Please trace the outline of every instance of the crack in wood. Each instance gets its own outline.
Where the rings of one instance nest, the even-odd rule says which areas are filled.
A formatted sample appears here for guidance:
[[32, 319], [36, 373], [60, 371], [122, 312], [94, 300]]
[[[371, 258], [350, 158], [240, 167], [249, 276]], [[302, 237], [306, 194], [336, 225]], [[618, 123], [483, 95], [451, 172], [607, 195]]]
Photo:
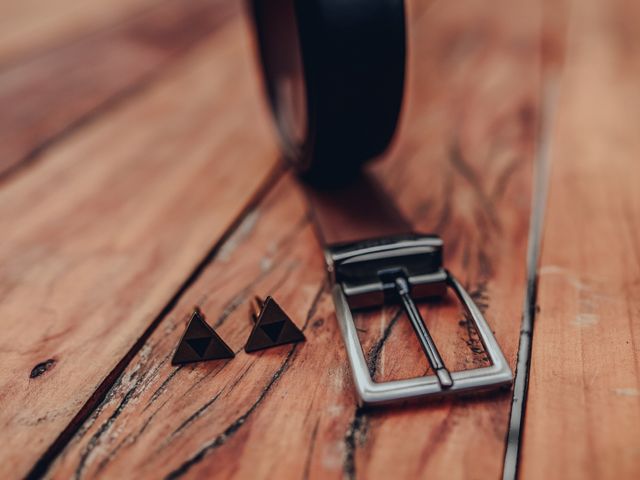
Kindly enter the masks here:
[[343, 473], [344, 477], [350, 480], [354, 480], [356, 476], [355, 454], [357, 448], [357, 444], [362, 445], [366, 440], [364, 433], [366, 430], [367, 416], [363, 407], [358, 406], [355, 410], [353, 418], [346, 433], [344, 438], [345, 452], [345, 457], [343, 465]]
[[[204, 404], [199, 408], [191, 415], [176, 428], [169, 436], [168, 441], [172, 440], [175, 436], [180, 434], [184, 429], [190, 425], [197, 419], [214, 403], [215, 403], [222, 393], [222, 391], [220, 391], [212, 398]], [[246, 373], [246, 369], [241, 376], [242, 378]]]
[[129, 435], [116, 445], [116, 447], [109, 452], [104, 459], [101, 460], [96, 468], [96, 475], [100, 473], [109, 463], [113, 459], [123, 446], [128, 444], [132, 444], [142, 435], [158, 412], [159, 411], [155, 411], [149, 417], [143, 424], [141, 428], [133, 435]]
[[396, 310], [393, 314], [391, 320], [385, 328], [381, 337], [373, 346], [370, 350], [367, 356], [368, 359], [367, 364], [372, 379], [374, 380], [379, 366], [380, 356], [384, 346], [398, 320], [402, 317], [404, 310], [401, 308], [396, 308]]
[[[242, 381], [253, 366], [255, 362], [250, 362], [243, 371], [234, 381], [234, 382], [224, 388], [210, 400], [199, 408], [180, 425], [173, 431], [156, 451], [157, 452], [162, 450], [171, 443], [175, 437], [179, 435], [182, 431], [190, 425], [207, 411], [211, 405], [213, 405], [222, 394], [224, 390], [231, 391]], [[222, 369], [219, 369], [215, 374], [219, 373]], [[200, 379], [197, 383], [201, 383]], [[193, 388], [192, 386], [189, 391]]]
[[[369, 420], [364, 407], [359, 406], [355, 408], [353, 417], [345, 434], [344, 439], [344, 451], [343, 474], [345, 478], [352, 479], [356, 478], [355, 454], [358, 446], [363, 446], [367, 439], [368, 421]], [[380, 339], [369, 349], [367, 365], [372, 379], [375, 378], [379, 365], [380, 355], [393, 329], [403, 314], [403, 308], [397, 308], [390, 321], [386, 326]]]
[[142, 411], [146, 411], [166, 390], [169, 384], [173, 379], [178, 372], [182, 369], [183, 365], [179, 365], [173, 370], [161, 384], [154, 392], [145, 406]]
[[501, 224], [496, 211], [495, 205], [491, 197], [486, 194], [484, 190], [477, 174], [464, 158], [459, 140], [456, 136], [452, 141], [448, 157], [451, 164], [458, 173], [468, 182], [476, 196], [478, 203], [489, 220], [490, 225], [497, 231], [501, 231]]
[[79, 438], [84, 436], [91, 427], [96, 422], [106, 406], [111, 403], [117, 392], [121, 387], [124, 374], [118, 377], [104, 399], [94, 410], [88, 417], [83, 424], [78, 430], [75, 435], [75, 436]]
[[89, 457], [95, 448], [99, 443], [102, 436], [108, 431], [111, 426], [120, 415], [125, 407], [134, 395], [137, 387], [141, 381], [139, 378], [127, 392], [113, 413], [108, 418], [98, 429], [96, 433], [92, 436], [87, 445], [82, 451], [78, 465], [74, 473], [74, 478], [78, 480], [82, 478], [82, 474]]
[[[473, 355], [473, 364], [480, 368], [490, 361], [473, 320], [467, 312], [465, 312], [463, 318], [459, 321], [459, 325], [464, 327], [466, 335], [466, 343], [469, 347]], [[487, 290], [487, 281], [481, 280], [476, 289], [468, 292], [483, 315], [484, 315], [489, 306], [489, 298]]]

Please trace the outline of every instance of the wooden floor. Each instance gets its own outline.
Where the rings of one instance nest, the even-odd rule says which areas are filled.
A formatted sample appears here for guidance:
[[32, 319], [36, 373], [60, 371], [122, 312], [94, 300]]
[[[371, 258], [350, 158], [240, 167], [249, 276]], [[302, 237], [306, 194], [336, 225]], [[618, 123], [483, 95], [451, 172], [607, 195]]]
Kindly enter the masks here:
[[[521, 479], [640, 479], [640, 10], [635, 0], [509, 0], [407, 1], [409, 55], [407, 93], [396, 143], [371, 170], [417, 230], [439, 233], [446, 241], [446, 262], [478, 302], [514, 370], [520, 345], [532, 344], [527, 396], [512, 391], [379, 409], [358, 409], [323, 269], [323, 258], [299, 184], [280, 163], [278, 147], [260, 86], [245, 3], [234, 0], [33, 0], [0, 2], [0, 478], [359, 478], [497, 479], [502, 476], [508, 437]], [[356, 319], [372, 373], [377, 381], [423, 375], [428, 367], [408, 322], [394, 307]], [[447, 363], [457, 370], [482, 366], [487, 361], [476, 332], [454, 305], [444, 304], [423, 312]], [[307, 336], [307, 342], [248, 354], [241, 350], [250, 331], [249, 305], [253, 295], [273, 295]], [[174, 367], [169, 362], [192, 308], [197, 305], [237, 355], [235, 359]], [[526, 404], [523, 418], [510, 433], [510, 416]], [[526, 369], [519, 368], [519, 383], [526, 384]]]

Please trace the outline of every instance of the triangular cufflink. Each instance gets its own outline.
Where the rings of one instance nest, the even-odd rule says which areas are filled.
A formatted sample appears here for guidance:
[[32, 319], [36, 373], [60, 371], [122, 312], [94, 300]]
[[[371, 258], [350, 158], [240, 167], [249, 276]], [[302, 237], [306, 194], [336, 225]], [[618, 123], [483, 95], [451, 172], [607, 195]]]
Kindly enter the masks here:
[[200, 310], [196, 307], [193, 312], [185, 331], [177, 347], [171, 362], [174, 365], [210, 360], [229, 358], [234, 358], [234, 353], [228, 346], [207, 323], [204, 316]]
[[245, 346], [245, 351], [248, 353], [263, 349], [281, 345], [305, 340], [304, 335], [275, 301], [272, 297], [268, 296], [264, 302], [256, 296], [254, 309], [258, 310], [252, 315], [255, 323], [254, 327], [249, 337]]

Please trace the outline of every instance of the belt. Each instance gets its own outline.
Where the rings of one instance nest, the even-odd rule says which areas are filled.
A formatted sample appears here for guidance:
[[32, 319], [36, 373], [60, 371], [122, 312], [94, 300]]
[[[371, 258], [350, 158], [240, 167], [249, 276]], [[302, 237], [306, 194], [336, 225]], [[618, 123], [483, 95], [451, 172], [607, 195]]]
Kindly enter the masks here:
[[[380, 404], [420, 397], [453, 394], [502, 386], [512, 381], [511, 371], [483, 315], [463, 287], [443, 265], [443, 241], [439, 236], [415, 233], [372, 177], [358, 173], [362, 164], [384, 151], [394, 133], [402, 101], [405, 58], [405, 24], [403, 0], [250, 0], [267, 95], [278, 130], [284, 155], [304, 179], [316, 226], [323, 245], [337, 315], [360, 404]], [[380, 306], [390, 302], [402, 304], [434, 373], [418, 378], [375, 383], [370, 376], [354, 323], [352, 311]], [[449, 372], [416, 306], [416, 301], [445, 296], [449, 290], [453, 291], [472, 320], [491, 362], [490, 366], [467, 371]]]

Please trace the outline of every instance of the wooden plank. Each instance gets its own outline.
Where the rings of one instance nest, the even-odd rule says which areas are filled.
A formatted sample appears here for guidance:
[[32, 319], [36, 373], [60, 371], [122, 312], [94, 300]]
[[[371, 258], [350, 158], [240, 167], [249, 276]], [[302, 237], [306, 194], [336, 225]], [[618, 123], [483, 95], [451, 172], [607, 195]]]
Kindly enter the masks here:
[[[510, 400], [509, 392], [372, 411], [357, 408], [343, 347], [325, 284], [321, 251], [306, 218], [306, 206], [299, 190], [286, 178], [245, 221], [162, 322], [110, 392], [51, 467], [49, 475], [54, 478], [134, 475], [143, 477], [282, 478], [497, 478], [501, 470]], [[395, 148], [373, 171], [417, 228], [440, 233], [445, 237], [447, 262], [482, 306], [510, 363], [515, 361], [525, 281], [525, 255], [531, 192], [531, 172], [539, 91], [540, 7], [529, 2], [502, 2], [489, 10], [482, 1], [466, 0], [453, 3], [412, 2], [409, 6], [411, 54], [407, 108]], [[407, 322], [391, 306], [378, 315], [358, 316], [363, 345], [378, 380], [425, 373], [427, 364]], [[250, 331], [247, 305], [253, 294], [273, 294], [298, 325], [304, 327], [308, 342], [247, 355], [241, 349]], [[168, 363], [192, 307], [199, 304], [222, 337], [239, 353], [233, 360], [175, 368]], [[425, 311], [426, 319], [446, 359], [455, 370], [481, 365], [486, 361], [474, 331], [450, 301]]]
[[[399, 202], [420, 230], [437, 232], [444, 237], [447, 267], [461, 279], [485, 314], [510, 365], [515, 365], [526, 275], [525, 254], [529, 222], [533, 155], [536, 139], [541, 76], [541, 7], [539, 2], [502, 2], [489, 8], [481, 2], [456, 2], [456, 6], [437, 3], [422, 14], [423, 22], [415, 27], [416, 43], [424, 49], [419, 53], [415, 49], [413, 60], [418, 75], [414, 75], [404, 124], [406, 143], [399, 143], [395, 158], [406, 159], [406, 169], [398, 169], [391, 162], [380, 165], [380, 172], [389, 190], [399, 192]], [[431, 403], [429, 408], [410, 406], [386, 415], [355, 410], [349, 431], [345, 471], [350, 478], [499, 478], [502, 468], [511, 397], [506, 393]], [[476, 334], [454, 304], [446, 302], [441, 307], [425, 309], [424, 315], [447, 364], [458, 370], [486, 365], [486, 359]], [[389, 332], [387, 348], [380, 351], [376, 372], [379, 379], [413, 376], [425, 373], [424, 358], [407, 322], [391, 320], [376, 328], [377, 344], [370, 340], [372, 353], [378, 352], [379, 338]]]
[[640, 17], [640, 5], [636, 2], [597, 0], [573, 1], [567, 56], [560, 84], [560, 97], [551, 153], [551, 177], [538, 287], [539, 312], [536, 316], [521, 469], [521, 478], [610, 479], [640, 477], [640, 284], [640, 195], [638, 190], [640, 143], [637, 126], [640, 121], [640, 105], [637, 92], [640, 81], [640, 32], [637, 27]]
[[531, 342], [535, 312], [537, 277], [537, 268], [540, 256], [540, 248], [544, 218], [548, 170], [549, 142], [557, 99], [557, 80], [562, 67], [566, 48], [567, 27], [570, 7], [568, 1], [544, 0], [541, 3], [542, 16], [541, 57], [541, 92], [540, 111], [538, 123], [538, 136], [534, 164], [533, 195], [527, 246], [527, 285], [524, 299], [517, 359], [512, 390], [512, 398], [503, 468], [503, 479], [514, 479], [517, 475], [521, 446], [521, 439], [526, 403], [528, 379], [531, 354]]
[[59, 46], [78, 36], [90, 34], [101, 28], [105, 28], [121, 19], [126, 18], [158, 3], [163, 0], [89, 0], [82, 2], [75, 2], [71, 0], [5, 0], [0, 5], [0, 66], [16, 62], [55, 46]]
[[77, 132], [74, 136], [49, 151], [41, 162], [0, 189], [0, 317], [2, 323], [0, 385], [1, 478], [22, 477], [71, 422], [70, 429], [100, 398], [125, 356], [263, 184], [277, 164], [277, 150], [260, 95], [249, 47], [246, 22], [236, 19], [172, 69], [170, 74], [143, 94]]
[[232, 16], [239, 13], [239, 2], [223, 0], [173, 0], [163, 2], [144, 13], [116, 27], [73, 42], [64, 47], [0, 72], [0, 179], [36, 157], [54, 141], [83, 123], [126, 99], [153, 80], [164, 67]]

